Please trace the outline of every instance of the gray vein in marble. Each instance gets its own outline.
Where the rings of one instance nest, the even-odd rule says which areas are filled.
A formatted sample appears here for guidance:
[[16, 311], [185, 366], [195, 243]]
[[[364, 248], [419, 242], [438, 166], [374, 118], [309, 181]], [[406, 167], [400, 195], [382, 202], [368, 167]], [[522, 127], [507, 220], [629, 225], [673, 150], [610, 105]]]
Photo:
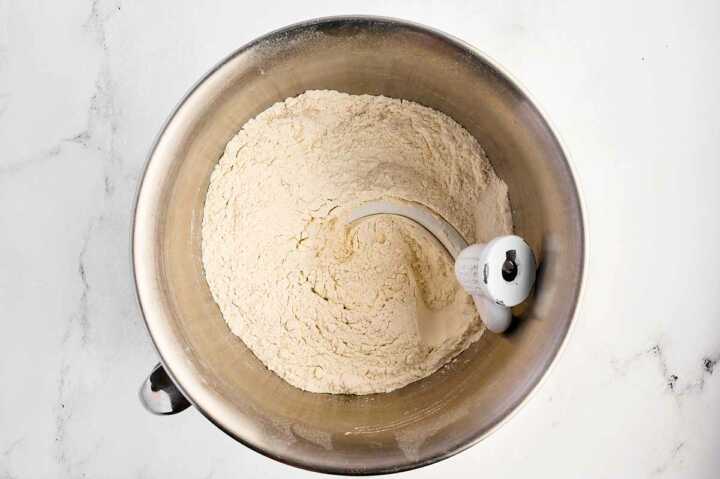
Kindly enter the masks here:
[[80, 342], [82, 346], [87, 346], [90, 329], [90, 324], [88, 316], [88, 300], [91, 287], [88, 281], [86, 265], [86, 257], [90, 240], [92, 233], [100, 219], [99, 216], [91, 219], [89, 226], [83, 237], [82, 247], [78, 257], [78, 273], [81, 284], [81, 292], [76, 312], [68, 323], [67, 327], [62, 339], [62, 344], [67, 343], [74, 330], [73, 325], [77, 322], [80, 332]]
[[24, 442], [24, 437], [20, 437], [11, 442], [4, 448], [0, 454], [4, 459], [10, 456], [15, 450], [18, 446]]
[[[658, 342], [649, 348], [639, 352], [623, 360], [614, 360], [610, 363], [619, 374], [624, 375], [628, 373], [632, 366], [640, 361], [654, 361], [665, 383], [665, 391], [671, 394], [678, 406], [682, 406], [682, 400], [688, 396], [702, 394], [710, 377], [714, 375], [714, 368], [720, 358], [720, 353], [701, 356], [697, 366], [698, 370], [694, 379], [690, 380], [684, 379], [676, 369], [669, 362], [662, 344]], [[652, 476], [662, 476], [667, 474], [671, 468], [680, 464], [684, 461], [683, 453], [687, 444], [686, 440], [680, 440], [672, 449], [665, 460], [652, 471]]]
[[58, 395], [60, 401], [56, 408], [55, 421], [55, 440], [58, 445], [58, 453], [56, 458], [59, 465], [65, 465], [67, 457], [66, 450], [64, 446], [64, 442], [66, 434], [66, 425], [72, 416], [72, 412], [71, 408], [66, 408], [65, 397], [67, 394], [67, 385], [69, 365], [63, 364], [60, 373], [60, 377], [58, 387]]
[[714, 358], [707, 357], [703, 359], [703, 364], [705, 371], [711, 375], [713, 374], [714, 370], [714, 368], [720, 358], [720, 355], [716, 355]]
[[714, 372], [714, 368], [720, 358], [720, 352], [713, 355], [705, 355], [698, 366], [700, 370], [697, 378], [690, 381], [684, 380], [676, 370], [670, 367], [661, 344], [658, 343], [645, 350], [635, 354], [623, 360], [613, 360], [612, 365], [618, 373], [625, 375], [632, 364], [642, 359], [651, 358], [657, 361], [658, 367], [666, 385], [666, 389], [678, 400], [687, 395], [703, 392], [706, 382]]
[[0, 178], [8, 177], [15, 174], [23, 172], [26, 169], [46, 162], [56, 157], [61, 153], [62, 149], [60, 144], [58, 144], [49, 149], [29, 158], [4, 165], [0, 165]]
[[104, 9], [101, 0], [92, 0], [90, 11], [88, 18], [83, 25], [83, 28], [95, 36], [95, 41], [103, 50], [107, 51], [108, 47], [105, 23], [118, 11], [121, 9], [120, 2], [115, 2]]
[[68, 144], [77, 144], [86, 148], [89, 136], [86, 129], [69, 137], [60, 139], [58, 143], [51, 147], [29, 158], [20, 160], [4, 165], [0, 165], [0, 179], [24, 172], [26, 169], [43, 164], [58, 157], [63, 151], [64, 146]]
[[13, 479], [16, 477], [10, 472], [8, 464], [10, 463], [11, 454], [13, 454], [19, 445], [23, 443], [25, 439], [23, 436], [10, 442], [0, 453], [0, 478], [5, 479]]
[[7, 467], [0, 464], [1, 469], [0, 470], [0, 479], [16, 479], [14, 478], [17, 477], [10, 473], [10, 472], [7, 468]]
[[[102, 14], [100, 0], [93, 0], [88, 18], [82, 28], [92, 35], [96, 43], [103, 52], [102, 64], [95, 82], [95, 87], [90, 102], [86, 129], [62, 141], [72, 143], [87, 148], [94, 148], [107, 158], [103, 181], [105, 198], [104, 205], [107, 204], [113, 191], [112, 186], [112, 176], [116, 170], [106, 165], [116, 165], [121, 162], [115, 148], [117, 125], [113, 86], [110, 71], [105, 23], [112, 17], [118, 4], [114, 3], [110, 13]], [[81, 342], [84, 346], [88, 341], [90, 325], [88, 315], [88, 306], [90, 286], [87, 276], [87, 263], [86, 258], [95, 228], [105, 218], [101, 213], [91, 218], [82, 240], [82, 245], [78, 257], [78, 276], [81, 283], [81, 293], [77, 310], [63, 339], [65, 343], [72, 332], [71, 324], [75, 322], [79, 324]]]
[[680, 381], [680, 377], [677, 372], [672, 371], [669, 366], [662, 348], [659, 343], [649, 349], [650, 354], [657, 358], [661, 372], [666, 381], [668, 389], [678, 398], [690, 394], [703, 391], [708, 376], [712, 376], [713, 371], [713, 367], [720, 354], [713, 356], [712, 358], [708, 357], [703, 358], [701, 365], [701, 370], [698, 378], [691, 381]]
[[652, 476], [658, 476], [662, 475], [667, 472], [670, 467], [676, 464], [679, 464], [683, 462], [682, 454], [681, 453], [686, 444], [685, 441], [681, 441], [671, 450], [669, 456], [662, 464], [652, 471]]
[[[113, 177], [117, 175], [122, 166], [119, 155], [116, 150], [117, 114], [114, 86], [112, 79], [106, 28], [106, 23], [119, 8], [119, 4], [113, 3], [105, 9], [101, 0], [92, 0], [89, 16], [82, 28], [89, 35], [102, 53], [100, 65], [89, 104], [86, 129], [63, 140], [63, 143], [71, 143], [100, 154], [98, 158], [103, 164], [103, 200], [99, 206], [99, 211], [90, 217], [77, 257], [77, 274], [80, 285], [80, 293], [76, 309], [69, 318], [62, 340], [64, 354], [60, 361], [57, 400], [55, 411], [56, 419], [56, 460], [67, 476], [72, 478], [74, 469], [83, 462], [68, 458], [68, 448], [66, 442], [68, 431], [68, 425], [73, 416], [75, 404], [74, 397], [76, 391], [68, 385], [74, 375], [77, 364], [81, 361], [91, 339], [90, 302], [92, 291], [88, 268], [88, 257], [96, 231], [105, 219], [105, 212], [111, 201], [114, 192]], [[80, 356], [68, 353], [72, 351], [80, 351]]]

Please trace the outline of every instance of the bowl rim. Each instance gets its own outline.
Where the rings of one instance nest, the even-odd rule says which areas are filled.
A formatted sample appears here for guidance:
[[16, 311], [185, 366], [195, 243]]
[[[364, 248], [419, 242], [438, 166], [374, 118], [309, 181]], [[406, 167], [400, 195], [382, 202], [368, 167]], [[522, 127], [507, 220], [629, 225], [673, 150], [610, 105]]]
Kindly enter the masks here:
[[[489, 55], [459, 38], [438, 29], [423, 24], [394, 17], [369, 15], [338, 15], [313, 18], [281, 27], [254, 39], [228, 54], [212, 67], [189, 88], [170, 113], [155, 137], [147, 155], [136, 189], [130, 232], [130, 248], [135, 296], [148, 333], [166, 371], [180, 391], [204, 417], [225, 433], [248, 448], [267, 457], [288, 465], [315, 472], [359, 476], [396, 473], [423, 467], [448, 458], [471, 447], [492, 434], [514, 417], [531, 399], [550, 375], [567, 346], [583, 305], [589, 260], [589, 238], [584, 197], [579, 184], [577, 173], [566, 144], [537, 101], [521, 83]], [[154, 213], [151, 208], [155, 202], [143, 198], [153, 159], [160, 143], [179, 112], [201, 85], [235, 58], [263, 42], [286, 35], [291, 32], [315, 28], [319, 25], [338, 22], [363, 25], [382, 23], [418, 31], [432, 36], [460, 49], [491, 67], [512, 87], [518, 90], [541, 117], [563, 153], [571, 184], [577, 199], [581, 261], [579, 267], [579, 282], [566, 331], [545, 370], [529, 388], [526, 394], [504, 415], [488, 428], [453, 448], [428, 457], [394, 466], [363, 469], [340, 467], [295, 459], [280, 452], [256, 445], [250, 440], [232, 431], [210, 413], [183, 385], [187, 378], [180, 380], [168, 363], [173, 361], [163, 334], [167, 335], [168, 327], [163, 328], [162, 321], [150, 319], [161, 312], [157, 306], [160, 294], [157, 289], [145, 286], [154, 282], [156, 266], [141, 258], [151, 256], [141, 251], [147, 250], [147, 239], [140, 231], [153, 224]], [[199, 380], [193, 387], [203, 387]]]

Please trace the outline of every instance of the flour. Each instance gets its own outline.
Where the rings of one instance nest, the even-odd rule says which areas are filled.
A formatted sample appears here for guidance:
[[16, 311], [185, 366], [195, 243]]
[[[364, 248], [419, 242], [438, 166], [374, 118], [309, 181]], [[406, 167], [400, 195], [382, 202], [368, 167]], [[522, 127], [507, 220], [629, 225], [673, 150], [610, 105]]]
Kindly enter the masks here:
[[449, 221], [469, 242], [482, 241], [513, 231], [505, 184], [496, 176], [481, 147], [471, 135], [446, 115], [412, 102], [375, 96], [353, 96], [332, 91], [312, 91], [276, 104], [247, 123], [228, 144], [211, 178], [203, 219], [203, 259], [209, 287], [229, 327], [269, 369], [297, 387], [314, 392], [362, 394], [391, 391], [433, 373], [479, 338], [484, 329], [470, 298], [455, 282], [451, 258], [434, 238], [410, 220], [388, 215], [373, 216], [348, 225], [345, 219], [351, 207], [372, 199], [391, 198], [422, 203]]

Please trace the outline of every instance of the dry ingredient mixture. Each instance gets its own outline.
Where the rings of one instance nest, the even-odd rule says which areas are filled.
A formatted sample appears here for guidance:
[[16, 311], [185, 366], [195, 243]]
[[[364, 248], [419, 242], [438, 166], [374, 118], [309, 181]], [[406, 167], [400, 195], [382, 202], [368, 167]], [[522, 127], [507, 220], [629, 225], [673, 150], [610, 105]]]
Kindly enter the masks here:
[[208, 284], [229, 326], [267, 367], [298, 388], [314, 392], [364, 394], [390, 391], [432, 374], [482, 335], [484, 329], [470, 298], [454, 279], [452, 260], [439, 243], [420, 226], [397, 216], [379, 215], [348, 224], [344, 219], [352, 205], [382, 198], [412, 201], [424, 204], [453, 224], [468, 242], [483, 241], [513, 231], [506, 185], [497, 177], [478, 142], [450, 117], [414, 102], [369, 95], [356, 96], [332, 91], [310, 91], [276, 104], [248, 122], [228, 144], [211, 178], [203, 219], [203, 258]]

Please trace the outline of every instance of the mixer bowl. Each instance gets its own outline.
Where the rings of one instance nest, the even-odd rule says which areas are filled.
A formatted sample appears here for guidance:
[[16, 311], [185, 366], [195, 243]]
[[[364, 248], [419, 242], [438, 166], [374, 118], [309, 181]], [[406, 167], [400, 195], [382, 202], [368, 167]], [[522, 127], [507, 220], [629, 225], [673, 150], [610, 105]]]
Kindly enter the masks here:
[[[398, 20], [372, 17], [325, 18], [293, 25], [253, 41], [221, 62], [187, 94], [165, 125], [152, 150], [138, 195], [133, 232], [133, 261], [138, 296], [147, 326], [166, 370], [179, 390], [213, 423], [240, 442], [268, 456], [292, 465], [319, 471], [349, 474], [386, 473], [419, 467], [453, 455], [482, 439], [505, 419], [528, 397], [553, 362], [568, 332], [578, 303], [585, 261], [585, 237], [581, 205], [574, 178], [561, 145], [545, 119], [523, 91], [496, 66], [465, 43], [428, 28]], [[512, 330], [502, 335], [487, 333], [454, 361], [431, 376], [390, 393], [361, 396], [318, 394], [298, 390], [268, 370], [227, 327], [205, 281], [201, 257], [201, 228], [204, 202], [211, 172], [229, 139], [250, 119], [274, 103], [311, 89], [331, 89], [356, 94], [369, 94], [408, 99], [448, 114], [479, 140], [499, 176], [507, 183], [516, 233], [524, 237], [535, 251], [539, 266], [534, 296], [514, 312], [518, 318]]]

